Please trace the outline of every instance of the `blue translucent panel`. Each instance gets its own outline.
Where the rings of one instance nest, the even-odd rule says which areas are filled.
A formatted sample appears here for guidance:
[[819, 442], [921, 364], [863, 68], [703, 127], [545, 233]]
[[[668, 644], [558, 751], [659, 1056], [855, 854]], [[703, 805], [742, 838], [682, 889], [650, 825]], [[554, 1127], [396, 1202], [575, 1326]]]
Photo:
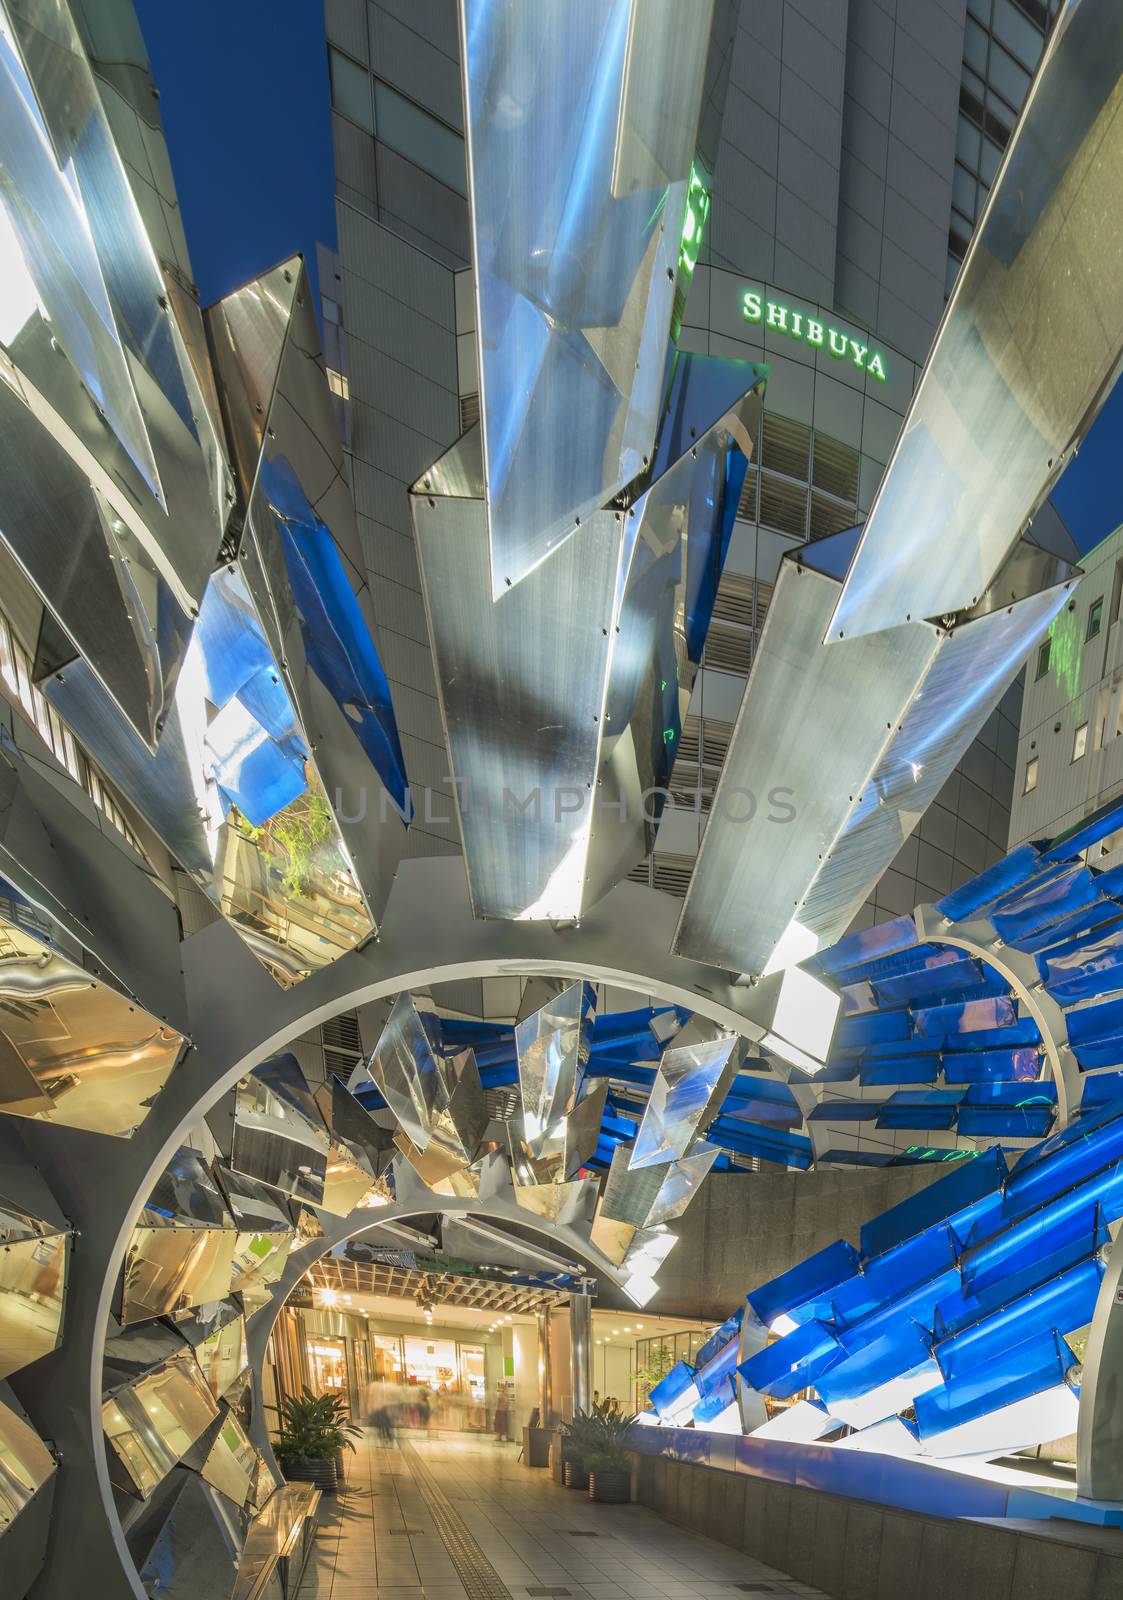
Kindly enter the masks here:
[[917, 1036], [925, 1038], [956, 1036], [1008, 1027], [1016, 1021], [1016, 1008], [1009, 995], [915, 1010], [913, 1014], [913, 1025]]
[[1041, 1043], [1040, 1031], [1032, 1016], [1028, 1014], [1008, 1026], [990, 1029], [983, 1028], [964, 1035], [943, 1036], [952, 1045], [969, 1045], [977, 1050], [1010, 1049], [1024, 1045], [1036, 1045]]
[[965, 1137], [988, 1138], [1013, 1138], [1042, 1137], [1048, 1134], [1056, 1118], [1056, 1108], [1052, 1106], [1029, 1106], [1018, 1109], [1004, 1109], [997, 1107], [964, 1107], [959, 1112], [956, 1126], [959, 1134]]
[[897, 1296], [888, 1295], [883, 1305], [847, 1327], [839, 1335], [840, 1341], [848, 1351], [853, 1352], [893, 1334], [905, 1324], [913, 1323], [930, 1333], [935, 1324], [937, 1307], [954, 1295], [960, 1280], [955, 1266], [949, 1266], [935, 1275], [915, 1284]]
[[813, 967], [820, 973], [836, 976], [871, 960], [914, 948], [918, 942], [916, 926], [911, 916], [904, 916], [849, 934], [815, 957]]
[[832, 1148], [816, 1156], [816, 1167], [833, 1164], [860, 1167], [885, 1167], [894, 1164], [894, 1155], [883, 1151], [863, 1150], [855, 1150]]
[[[962, 952], [945, 945], [923, 943], [904, 950], [873, 959], [860, 966], [847, 969], [832, 977], [835, 982], [849, 984], [865, 981], [872, 983], [884, 982], [894, 978], [952, 964], [962, 958]], [[810, 969], [813, 963], [806, 963]]]
[[1045, 928], [1016, 939], [1007, 941], [1011, 948], [1035, 955], [1065, 940], [1119, 922], [1121, 914], [1120, 907], [1116, 901], [1101, 899]]
[[733, 1385], [738, 1361], [739, 1340], [735, 1337], [723, 1345], [704, 1365], [699, 1358], [696, 1367], [696, 1384], [701, 1396], [705, 1399], [719, 1393], [724, 1396], [726, 1404], [735, 1397]]
[[859, 1273], [838, 1288], [832, 1296], [835, 1320], [844, 1325], [853, 1325], [881, 1312], [913, 1288], [930, 1283], [956, 1264], [956, 1243], [946, 1222], [940, 1223], [895, 1245], [879, 1256], [865, 1259]]
[[975, 1211], [982, 1211], [996, 1192], [1000, 1192], [1007, 1173], [1006, 1162], [1000, 1151], [993, 1150], [955, 1168], [945, 1177], [863, 1225], [860, 1240], [863, 1255], [869, 1256], [881, 1254], [946, 1218], [951, 1218], [961, 1238]]
[[[931, 1342], [908, 1316], [901, 1316], [882, 1333], [849, 1354], [819, 1379], [816, 1385], [820, 1397], [829, 1407], [837, 1402], [855, 1399], [929, 1362], [931, 1358]], [[842, 1344], [849, 1345], [845, 1336]]]
[[1051, 1078], [1034, 1083], [985, 1081], [973, 1084], [968, 1088], [964, 1104], [968, 1106], [982, 1106], [1016, 1108], [1055, 1106], [1057, 1102], [1056, 1086]]
[[793, 1073], [793, 1082], [824, 1084], [828, 1082], [851, 1082], [855, 1080], [859, 1070], [857, 1061], [852, 1059], [833, 1060], [821, 1071], [816, 1074]]
[[718, 1115], [710, 1125], [707, 1136], [710, 1141], [730, 1150], [789, 1166], [805, 1169], [811, 1165], [812, 1153], [810, 1139], [780, 1128], [769, 1128], [757, 1123], [748, 1123], [735, 1118]]
[[691, 1388], [694, 1382], [694, 1368], [685, 1362], [681, 1361], [676, 1363], [656, 1385], [649, 1391], [649, 1401], [660, 1416], [667, 1415]]
[[727, 1376], [713, 1390], [709, 1395], [699, 1400], [693, 1411], [693, 1420], [696, 1427], [705, 1428], [715, 1422], [736, 1399], [736, 1391], [733, 1379]]
[[[873, 986], [879, 1007], [914, 1006], [943, 999], [967, 999], [990, 994], [1007, 993], [1009, 985], [997, 973], [983, 968], [982, 963], [970, 958], [963, 958], [927, 967], [908, 974], [874, 982]], [[953, 956], [959, 952], [949, 951]]]
[[1040, 855], [1039, 846], [1028, 844], [1022, 846], [937, 902], [937, 911], [954, 922], [976, 917], [989, 905], [1025, 881], [1036, 869]]
[[878, 1128], [926, 1129], [954, 1127], [959, 1105], [963, 1098], [963, 1090], [938, 1090], [899, 1090], [886, 1101], [880, 1111], [877, 1122]]
[[972, 1085], [995, 1081], [1007, 1081], [1023, 1083], [1035, 1081], [1040, 1077], [1041, 1059], [1039, 1051], [1031, 1045], [1002, 1050], [944, 1052], [942, 1059], [943, 1078], [948, 1085]]
[[817, 1381], [821, 1375], [842, 1358], [843, 1351], [833, 1331], [821, 1322], [813, 1320], [799, 1326], [743, 1362], [737, 1370], [751, 1388], [777, 1399], [788, 1398]]
[[930, 1439], [952, 1428], [985, 1415], [1001, 1407], [1045, 1390], [1064, 1380], [1066, 1374], [1075, 1363], [1075, 1358], [1063, 1340], [1051, 1332], [1006, 1351], [993, 1361], [972, 1369], [917, 1397], [914, 1406], [920, 1439]]
[[879, 1058], [863, 1059], [859, 1066], [859, 1081], [864, 1086], [878, 1086], [904, 1084], [934, 1084], [941, 1072], [941, 1056], [931, 1054], [911, 1056], [894, 1056]]
[[860, 1101], [831, 1098], [819, 1102], [809, 1113], [807, 1118], [809, 1122], [825, 1121], [837, 1124], [870, 1122], [876, 1120], [885, 1101], [869, 1100]]
[[1084, 1081], [1080, 1108], [1084, 1111], [1100, 1108], [1120, 1099], [1119, 1111], [1123, 1113], [1123, 1072], [1108, 1072], [1086, 1077]]
[[1097, 933], [1052, 948], [1037, 957], [1038, 968], [1049, 992], [1059, 1004], [1066, 1005], [1123, 987], [1123, 922], [1112, 924]]
[[732, 1341], [736, 1341], [739, 1336], [742, 1319], [742, 1308], [738, 1307], [737, 1311], [717, 1328], [713, 1334], [703, 1344], [696, 1354], [695, 1362], [699, 1374], [716, 1354]]
[[935, 1147], [919, 1144], [909, 1146], [892, 1157], [889, 1164], [894, 1165], [915, 1165], [919, 1164], [951, 1166], [975, 1159], [977, 1152], [972, 1149], [950, 1149], [945, 1146]]
[[961, 1261], [962, 1289], [957, 1303], [941, 1307], [941, 1335], [999, 1308], [1092, 1255], [1108, 1239], [1107, 1218], [1095, 1201], [1086, 1196], [1062, 1213], [1050, 1207], [1023, 1220], [1020, 1224], [988, 1239], [966, 1253]]
[[1076, 826], [1056, 837], [1043, 859], [1048, 860], [1072, 860], [1091, 845], [1100, 841], [1123, 825], [1123, 799], [1116, 798]]
[[751, 1119], [773, 1126], [795, 1128], [802, 1125], [803, 1115], [789, 1086], [781, 1080], [757, 1075], [741, 1074], [734, 1082], [725, 1098], [722, 1109], [726, 1116]]
[[1093, 1041], [1086, 1041], [1073, 1045], [1073, 1051], [1080, 1067], [1084, 1070], [1090, 1072], [1123, 1065], [1123, 1033], [1103, 1037]]
[[995, 912], [991, 920], [999, 936], [1007, 942], [1047, 926], [1094, 902], [1099, 894], [1092, 874], [1086, 867], [1080, 866], [1071, 869], [1035, 893], [1026, 896], [1025, 902], [1015, 910]]
[[308, 665], [336, 702], [400, 812], [409, 808], [405, 766], [387, 678], [333, 537], [309, 503], [296, 472], [282, 455], [270, 460], [262, 454], [257, 489], [266, 494], [282, 535], [282, 547]]
[[843, 1018], [838, 1025], [835, 1038], [834, 1054], [857, 1052], [874, 1043], [903, 1041], [910, 1036], [910, 1018], [906, 1010], [883, 1013], [877, 1012]]
[[825, 1313], [817, 1309], [806, 1311], [808, 1307], [829, 1306], [831, 1292], [855, 1275], [859, 1266], [859, 1254], [848, 1242], [838, 1240], [764, 1285], [750, 1291], [747, 1297], [750, 1305], [762, 1322], [769, 1325], [782, 1314], [800, 1322]]
[[1100, 1111], [1091, 1113], [1022, 1155], [1018, 1160], [1006, 1186], [1007, 1202], [1010, 1207], [1024, 1209], [1041, 1204], [1123, 1157], [1123, 1106], [1112, 1104]]
[[963, 1373], [999, 1358], [1003, 1352], [1036, 1336], [1053, 1332], [1065, 1334], [1082, 1327], [1092, 1320], [1104, 1268], [1097, 1259], [1092, 1258], [1009, 1303], [977, 1323], [941, 1341], [934, 1350], [941, 1369], [949, 1382]]
[[940, 1048], [938, 1040], [918, 1038], [909, 1038], [903, 1040], [872, 1044], [861, 1052], [861, 1061], [881, 1060], [896, 1056], [930, 1056]]

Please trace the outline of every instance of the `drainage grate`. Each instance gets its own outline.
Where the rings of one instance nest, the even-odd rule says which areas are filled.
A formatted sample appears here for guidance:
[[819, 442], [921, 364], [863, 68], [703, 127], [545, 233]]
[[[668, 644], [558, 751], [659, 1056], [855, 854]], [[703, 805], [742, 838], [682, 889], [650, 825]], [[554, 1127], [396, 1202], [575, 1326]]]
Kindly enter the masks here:
[[[402, 1438], [399, 1447], [407, 1466], [428, 1506], [436, 1530], [444, 1544], [468, 1600], [513, 1600], [511, 1592], [502, 1580], [463, 1520], [411, 1442]], [[568, 1590], [543, 1590], [530, 1593], [569, 1594]]]
[[391, 1535], [420, 1536], [423, 1530], [405, 1528], [392, 1528], [387, 1530]]
[[558, 1597], [569, 1596], [573, 1593], [567, 1588], [559, 1587], [540, 1586], [536, 1587], [527, 1587], [526, 1592], [527, 1596], [540, 1597]]
[[768, 1594], [789, 1595], [793, 1592], [787, 1587], [766, 1583], [731, 1582], [728, 1586], [740, 1592], [762, 1595]]
[[591, 1530], [567, 1530], [568, 1535], [574, 1537], [599, 1537], [598, 1532]]

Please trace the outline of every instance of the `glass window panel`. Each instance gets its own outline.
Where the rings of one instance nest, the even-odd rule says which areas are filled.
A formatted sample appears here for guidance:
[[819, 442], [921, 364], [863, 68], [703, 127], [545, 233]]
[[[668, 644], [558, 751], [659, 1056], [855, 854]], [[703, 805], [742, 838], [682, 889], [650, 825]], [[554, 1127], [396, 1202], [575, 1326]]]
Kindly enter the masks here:
[[1027, 762], [1025, 771], [1024, 788], [1023, 792], [1027, 794], [1031, 792], [1037, 787], [1038, 775], [1038, 756], [1030, 756]]
[[1086, 752], [1088, 735], [1088, 723], [1084, 722], [1075, 729], [1072, 762], [1082, 759]]
[[[1025, 15], [1013, 5], [1012, 0], [996, 0], [993, 27], [995, 34], [1031, 72], [1035, 69], [1042, 53], [1044, 41], [1041, 33]], [[992, 76], [993, 72], [993, 55], [992, 51]]]
[[985, 78], [987, 74], [987, 56], [988, 34], [973, 18], [967, 17], [964, 46], [964, 60], [981, 76]]
[[1002, 158], [1002, 150], [988, 138], [983, 137], [980, 167], [980, 177], [988, 189], [993, 182]]
[[367, 70], [334, 48], [329, 48], [331, 72], [332, 102], [336, 109], [370, 133], [375, 132], [371, 106], [370, 77]]
[[979, 128], [969, 119], [960, 113], [957, 128], [956, 155], [958, 160], [973, 171], [977, 171], [981, 147], [981, 134]]
[[976, 215], [976, 199], [977, 185], [973, 175], [957, 162], [954, 167], [953, 184], [953, 202], [957, 208], [969, 221], [974, 222]]
[[462, 195], [467, 193], [465, 148], [462, 137], [416, 104], [377, 79], [375, 85], [376, 137]]
[[1100, 596], [1092, 604], [1089, 611], [1086, 639], [1090, 639], [1098, 635], [1101, 629], [1104, 604], [1104, 597]]
[[1035, 680], [1040, 680], [1048, 670], [1050, 661], [1051, 639], [1047, 638], [1041, 645], [1039, 649], [1035, 676]]
[[989, 82], [1011, 106], [1019, 110], [1024, 103], [1030, 80], [1030, 74], [1017, 64], [1002, 48], [995, 44], [991, 50]]

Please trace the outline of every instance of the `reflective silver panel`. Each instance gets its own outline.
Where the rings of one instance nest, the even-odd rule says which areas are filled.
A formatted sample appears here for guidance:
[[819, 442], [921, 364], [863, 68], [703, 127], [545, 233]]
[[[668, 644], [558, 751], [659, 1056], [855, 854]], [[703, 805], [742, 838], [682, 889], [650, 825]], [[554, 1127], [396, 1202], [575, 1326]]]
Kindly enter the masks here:
[[581, 1075], [588, 1057], [588, 1030], [595, 1014], [595, 993], [591, 985], [579, 982], [569, 985], [559, 996], [515, 1027], [515, 1039], [521, 1095], [524, 1140], [532, 1157], [541, 1154], [542, 1141], [559, 1120], [575, 1105]]
[[68, 1261], [69, 1235], [27, 1214], [0, 1197], [0, 1380], [53, 1350], [61, 1343]]
[[536, 1184], [514, 1183], [514, 1193], [517, 1203], [526, 1210], [548, 1221], [571, 1226], [592, 1212], [592, 1208], [596, 1201], [599, 1180], [594, 1176], [566, 1182], [559, 1181]]
[[1113, 0], [1081, 0], [1062, 9], [978, 225], [898, 442], [864, 528], [858, 553], [829, 625], [829, 638], [851, 637], [921, 617], [936, 618], [969, 608], [981, 598], [1011, 545], [1095, 417], [1116, 373], [1123, 344], [1123, 279], [1118, 269], [1116, 200], [1123, 177], [1123, 13]]
[[373, 921], [380, 920], [404, 844], [409, 802], [403, 758], [389, 687], [372, 638], [374, 618], [356, 520], [344, 468], [343, 452], [323, 364], [310, 287], [302, 262], [295, 257], [222, 301], [208, 313], [217, 370], [235, 442], [235, 462], [249, 510], [238, 559], [301, 725], [349, 862]]
[[718, 1112], [743, 1057], [744, 1045], [736, 1036], [668, 1049], [662, 1056], [630, 1157], [631, 1170], [663, 1164], [684, 1156], [703, 1124]]
[[145, 1556], [137, 1562], [142, 1583], [162, 1600], [208, 1600], [216, 1593], [224, 1598], [234, 1592], [249, 1524], [249, 1514], [202, 1480], [196, 1473], [180, 1469], [176, 1474], [175, 1494]]
[[372, 1077], [403, 1130], [396, 1142], [408, 1154], [407, 1143], [429, 1158], [429, 1169], [445, 1175], [474, 1161], [489, 1117], [473, 1053], [469, 1049], [447, 1058], [438, 1053], [435, 1041], [435, 1019], [420, 1015], [407, 991], [399, 995], [368, 1065]]
[[111, 1478], [127, 1492], [146, 1499], [217, 1417], [220, 1411], [191, 1352], [187, 1352], [118, 1391], [102, 1405], [102, 1423], [110, 1448]]
[[0, 18], [0, 141], [8, 153], [0, 183], [0, 250], [6, 288], [0, 338], [9, 378], [0, 399], [10, 457], [0, 504], [0, 533], [43, 598], [62, 638], [69, 635], [140, 739], [153, 748], [173, 692], [184, 649], [230, 507], [230, 485], [219, 437], [186, 344], [197, 340], [198, 311], [184, 291], [170, 297], [68, 5], [56, 0], [10, 0]]
[[664, 1168], [665, 1177], [645, 1220], [646, 1227], [652, 1227], [681, 1216], [690, 1204], [701, 1184], [708, 1174], [719, 1152], [716, 1147], [708, 1146], [697, 1150], [689, 1156], [674, 1161]]
[[686, 196], [708, 47], [712, 0], [693, 6], [687, 23], [669, 8], [623, 0], [559, 0], [555, 5], [511, 8], [488, 0], [462, 0], [462, 47], [476, 288], [481, 404], [486, 440], [493, 594], [519, 582], [645, 466], [653, 446]]
[[140, 1215], [126, 1257], [123, 1275], [121, 1321], [127, 1324], [224, 1299], [229, 1290], [237, 1232], [221, 1191], [197, 1151], [183, 1146], [166, 1169]]
[[315, 1092], [316, 1102], [330, 1130], [331, 1142], [325, 1175], [323, 1209], [344, 1217], [365, 1201], [388, 1164], [393, 1146], [392, 1136], [376, 1124], [362, 1105], [348, 1090], [339, 1078], [333, 1075], [329, 1083], [321, 1085]]
[[606, 1221], [622, 1222], [638, 1228], [644, 1226], [666, 1176], [662, 1167], [652, 1167], [636, 1171], [629, 1170], [629, 1149], [627, 1145], [619, 1145], [615, 1149], [601, 1198], [600, 1213]]
[[244, 1293], [249, 1287], [268, 1285], [281, 1275], [291, 1246], [296, 1237], [295, 1225], [277, 1190], [217, 1163], [215, 1173], [238, 1228], [229, 1287], [231, 1292]]
[[666, 419], [648, 473], [629, 486], [627, 508], [597, 510], [540, 566], [493, 602], [487, 581], [484, 503], [476, 494], [480, 444], [475, 428], [413, 486], [411, 504], [473, 909], [477, 916], [566, 921], [576, 919], [648, 854], [652, 847], [744, 470], [744, 452], [751, 449], [764, 372], [748, 364], [679, 356], [672, 366]]
[[852, 803], [879, 759], [891, 725], [937, 649], [935, 630], [920, 622], [823, 648], [821, 641], [839, 591], [836, 580], [787, 559], [781, 565], [677, 929], [674, 951], [734, 971], [760, 974], [765, 970]]
[[185, 1457], [185, 1464], [196, 1470], [205, 1481], [239, 1506], [244, 1506], [254, 1490], [259, 1458], [237, 1418], [229, 1409], [222, 1407], [218, 1418]]
[[[0, 1404], [0, 1538], [31, 1501], [34, 1496], [51, 1478], [56, 1468], [55, 1460], [30, 1425], [7, 1406]], [[3, 1560], [3, 1545], [0, 1543], [0, 1560]]]
[[322, 1204], [329, 1143], [327, 1128], [294, 1056], [285, 1054], [262, 1064], [239, 1083], [236, 1096], [233, 1141], [230, 1165], [238, 1171], [310, 1204]]
[[[64, 957], [47, 942], [51, 923], [40, 917], [0, 877], [0, 1111], [127, 1138], [144, 1119], [179, 1058], [185, 1041], [182, 1036]], [[34, 937], [26, 929], [38, 921]]]
[[270, 1497], [248, 1531], [240, 1569], [231, 1600], [271, 1600], [275, 1590], [260, 1588], [270, 1570], [276, 1578], [279, 1569], [286, 1569], [286, 1581], [283, 1590], [287, 1600], [293, 1600], [306, 1553], [315, 1532], [314, 1514], [320, 1493], [307, 1485], [287, 1484], [277, 1489]]

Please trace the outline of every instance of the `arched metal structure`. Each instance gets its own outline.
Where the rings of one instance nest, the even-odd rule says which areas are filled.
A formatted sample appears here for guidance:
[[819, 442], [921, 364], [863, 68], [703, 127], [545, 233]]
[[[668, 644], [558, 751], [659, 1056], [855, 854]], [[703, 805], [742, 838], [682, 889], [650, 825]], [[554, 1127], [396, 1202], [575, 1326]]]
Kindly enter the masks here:
[[101, 1371], [114, 1287], [137, 1216], [156, 1179], [187, 1133], [224, 1093], [266, 1056], [341, 1011], [408, 989], [457, 978], [519, 974], [587, 978], [653, 994], [758, 1040], [764, 1034], [778, 978], [741, 986], [729, 974], [668, 954], [677, 904], [657, 892], [632, 884], [619, 885], [577, 927], [473, 920], [462, 865], [456, 857], [403, 862], [388, 904], [383, 938], [349, 954], [297, 987], [281, 991], [226, 923], [218, 921], [182, 944], [192, 1047], [134, 1136], [126, 1142], [46, 1123], [22, 1121], [17, 1132], [32, 1164], [49, 1173], [55, 1197], [78, 1233], [69, 1282], [64, 1348], [20, 1375], [20, 1394], [61, 1457], [55, 1504], [56, 1526], [81, 1530], [81, 1538], [52, 1539], [40, 1586], [46, 1595], [76, 1593], [88, 1587], [109, 1600], [145, 1600], [114, 1509], [101, 1429]]

